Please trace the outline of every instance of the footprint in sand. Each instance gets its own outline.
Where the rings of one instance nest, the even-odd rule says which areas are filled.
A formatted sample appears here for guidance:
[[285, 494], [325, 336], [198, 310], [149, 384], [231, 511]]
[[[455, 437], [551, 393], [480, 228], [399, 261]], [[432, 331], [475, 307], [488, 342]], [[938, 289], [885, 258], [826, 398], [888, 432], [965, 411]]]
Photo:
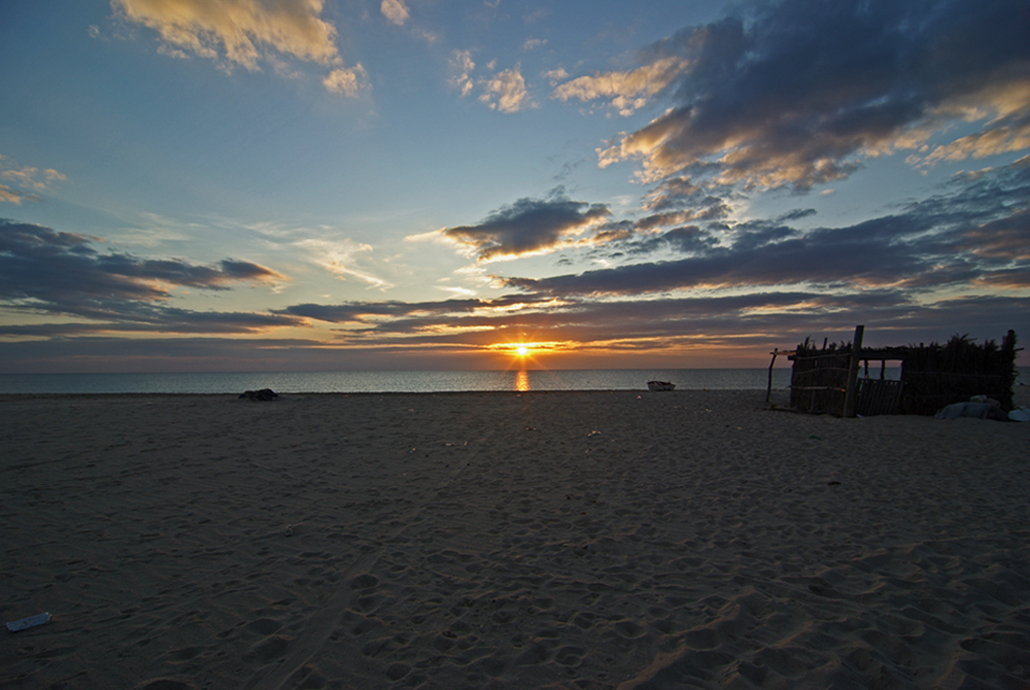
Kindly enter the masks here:
[[171, 679], [167, 679], [161, 678], [147, 681], [137, 687], [136, 690], [196, 690], [196, 686], [188, 683]]
[[379, 579], [373, 575], [366, 573], [354, 578], [351, 583], [352, 589], [371, 589], [375, 587], [379, 584]]
[[289, 644], [289, 640], [285, 637], [276, 635], [268, 638], [257, 645], [250, 651], [243, 656], [247, 660], [253, 660], [262, 663], [268, 663], [276, 659], [284, 654]]
[[247, 630], [262, 636], [272, 635], [282, 627], [281, 623], [273, 619], [267, 618], [261, 618], [250, 622], [246, 626]]
[[586, 653], [585, 649], [581, 647], [571, 646], [566, 646], [559, 649], [555, 655], [555, 661], [562, 665], [570, 667], [576, 667], [581, 664]]
[[191, 646], [169, 652], [169, 657], [172, 663], [182, 663], [193, 659], [202, 654], [207, 648], [203, 646]]

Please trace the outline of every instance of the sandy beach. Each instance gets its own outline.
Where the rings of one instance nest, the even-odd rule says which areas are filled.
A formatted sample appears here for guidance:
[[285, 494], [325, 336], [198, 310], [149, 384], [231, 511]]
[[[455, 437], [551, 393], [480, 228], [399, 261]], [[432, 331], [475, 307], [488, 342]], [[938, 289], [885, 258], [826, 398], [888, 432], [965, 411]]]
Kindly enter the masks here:
[[[275, 402], [251, 402], [224, 395], [0, 396], [0, 623], [48, 611], [52, 621], [14, 634], [0, 629], [0, 688], [148, 688], [152, 690], [314, 688], [565, 688], [569, 690], [680, 688], [1030, 688], [1030, 424], [901, 416], [845, 419], [768, 409], [764, 391], [613, 392], [285, 395]], [[1028, 405], [1025, 386], [1015, 402]]]

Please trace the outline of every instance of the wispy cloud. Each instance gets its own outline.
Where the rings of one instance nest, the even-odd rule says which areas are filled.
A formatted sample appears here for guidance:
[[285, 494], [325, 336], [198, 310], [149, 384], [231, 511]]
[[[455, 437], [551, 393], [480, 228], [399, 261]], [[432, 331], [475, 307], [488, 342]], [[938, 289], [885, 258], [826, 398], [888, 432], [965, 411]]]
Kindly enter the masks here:
[[163, 42], [162, 51], [181, 58], [193, 55], [212, 60], [228, 71], [237, 66], [257, 71], [263, 61], [279, 66], [282, 56], [315, 63], [333, 69], [323, 82], [328, 91], [354, 96], [362, 90], [354, 84], [366, 77], [362, 66], [346, 67], [336, 44], [338, 33], [333, 25], [322, 18], [323, 0], [281, 0], [271, 3], [260, 0], [225, 0], [215, 3], [204, 0], [178, 0], [172, 3], [161, 0], [112, 0], [112, 7], [127, 21], [143, 25], [158, 32]]
[[473, 89], [475, 84], [471, 74], [475, 67], [475, 63], [472, 59], [471, 52], [467, 51], [455, 50], [450, 61], [451, 75], [448, 82], [454, 87], [458, 89], [463, 97], [468, 95]]
[[365, 243], [358, 243], [348, 239], [336, 240], [315, 239], [311, 238], [295, 242], [296, 246], [308, 254], [312, 262], [330, 272], [340, 279], [356, 278], [374, 288], [385, 288], [390, 286], [386, 281], [359, 267], [358, 256], [374, 251], [372, 246]]
[[[1025, 68], [1030, 56], [1026, 7], [1011, 0], [989, 0], [972, 8], [960, 0], [930, 3], [860, 2], [812, 3], [802, 0], [748, 5], [748, 13], [682, 31], [650, 48], [645, 68], [666, 65], [655, 85], [662, 84], [673, 106], [642, 129], [620, 136], [614, 144], [598, 152], [601, 166], [629, 158], [642, 162], [641, 177], [654, 181], [700, 168], [714, 182], [761, 190], [785, 186], [800, 190], [849, 176], [869, 157], [904, 149], [914, 150], [916, 163], [1021, 150], [1027, 146], [1030, 121], [1030, 78]], [[627, 97], [632, 90], [624, 81], [632, 72], [574, 79], [555, 92], [571, 99]], [[978, 126], [978, 131], [946, 143], [938, 143], [953, 123]]]
[[53, 169], [40, 169], [33, 167], [19, 166], [5, 156], [0, 155], [0, 202], [12, 203], [18, 205], [25, 201], [37, 201], [41, 199], [40, 195], [50, 191], [55, 183], [66, 179], [65, 175]]

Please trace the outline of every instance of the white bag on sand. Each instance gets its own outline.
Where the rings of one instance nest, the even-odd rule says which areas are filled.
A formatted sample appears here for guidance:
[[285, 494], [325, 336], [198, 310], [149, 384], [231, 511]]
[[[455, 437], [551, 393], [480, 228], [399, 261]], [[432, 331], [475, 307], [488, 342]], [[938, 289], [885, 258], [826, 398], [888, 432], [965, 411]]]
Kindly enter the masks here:
[[986, 402], [960, 402], [948, 406], [938, 411], [935, 416], [938, 419], [955, 419], [963, 417], [967, 417], [1002, 421], [1006, 419], [1006, 414], [1000, 406]]

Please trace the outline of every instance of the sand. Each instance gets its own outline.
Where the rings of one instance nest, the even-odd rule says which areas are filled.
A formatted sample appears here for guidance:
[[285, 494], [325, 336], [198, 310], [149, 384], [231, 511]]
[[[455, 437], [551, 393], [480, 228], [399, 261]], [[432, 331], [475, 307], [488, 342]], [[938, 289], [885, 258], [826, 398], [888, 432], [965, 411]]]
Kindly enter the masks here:
[[233, 396], [0, 396], [0, 623], [47, 611], [53, 621], [15, 634], [0, 630], [0, 688], [445, 688], [634, 688], [1030, 688], [1030, 424], [906, 417], [847, 419], [768, 410], [764, 391], [658, 393], [621, 391], [407, 395], [286, 395], [274, 402], [241, 402]]

